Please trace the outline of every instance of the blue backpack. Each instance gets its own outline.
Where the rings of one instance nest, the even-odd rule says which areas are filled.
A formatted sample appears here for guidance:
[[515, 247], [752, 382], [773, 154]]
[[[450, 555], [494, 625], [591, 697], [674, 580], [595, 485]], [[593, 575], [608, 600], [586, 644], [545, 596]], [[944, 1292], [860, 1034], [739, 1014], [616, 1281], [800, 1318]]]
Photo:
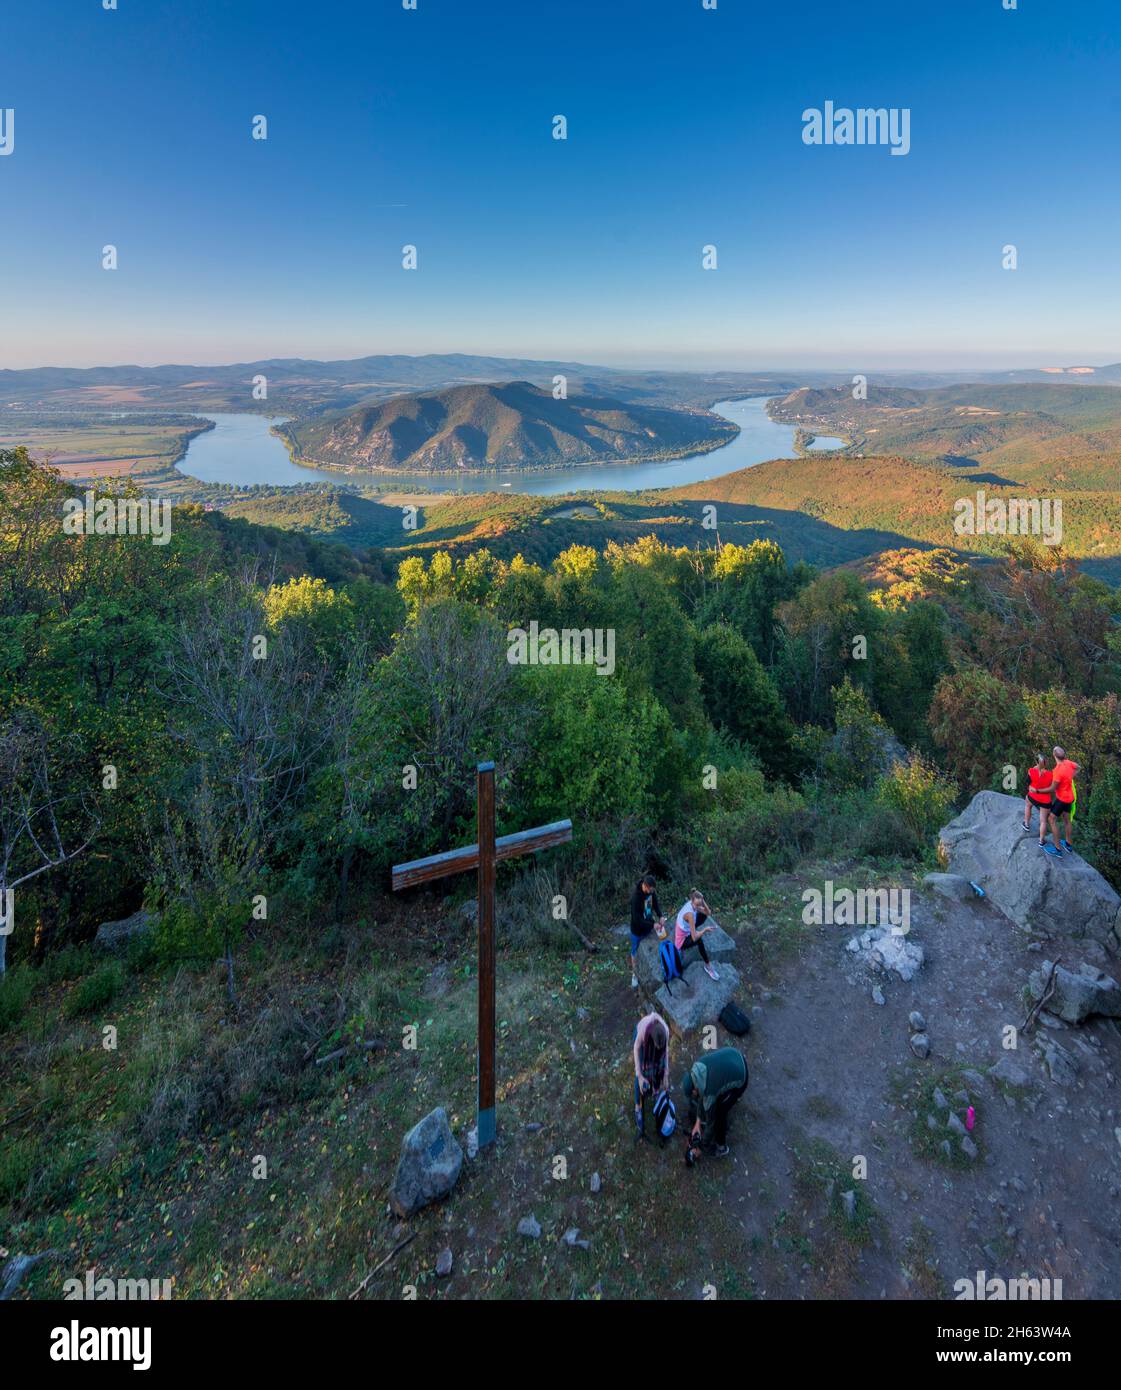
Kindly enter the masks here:
[[659, 955], [663, 978], [668, 991], [672, 994], [671, 981], [675, 978], [683, 978], [682, 958], [680, 952], [672, 939], [667, 939], [660, 944]]

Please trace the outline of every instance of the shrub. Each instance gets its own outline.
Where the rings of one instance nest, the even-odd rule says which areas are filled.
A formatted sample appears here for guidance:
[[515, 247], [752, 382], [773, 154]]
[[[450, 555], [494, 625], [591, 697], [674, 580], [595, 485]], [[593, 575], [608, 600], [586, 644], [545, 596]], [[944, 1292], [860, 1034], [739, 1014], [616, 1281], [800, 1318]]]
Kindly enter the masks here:
[[876, 784], [874, 798], [876, 805], [896, 813], [918, 843], [925, 847], [933, 835], [946, 823], [949, 811], [957, 795], [957, 786], [941, 775], [933, 765], [920, 757], [913, 757], [909, 763], [897, 763]]
[[66, 995], [63, 1005], [64, 1016], [74, 1018], [92, 1013], [102, 1008], [112, 1000], [123, 984], [123, 974], [118, 964], [108, 963], [78, 982]]
[[1121, 889], [1121, 764], [1105, 764], [1096, 775], [1091, 789], [1084, 833], [1087, 848], [1096, 867], [1115, 888]]
[[0, 978], [0, 1032], [18, 1022], [22, 1017], [34, 987], [37, 973], [27, 968], [22, 968], [15, 971], [10, 971]]

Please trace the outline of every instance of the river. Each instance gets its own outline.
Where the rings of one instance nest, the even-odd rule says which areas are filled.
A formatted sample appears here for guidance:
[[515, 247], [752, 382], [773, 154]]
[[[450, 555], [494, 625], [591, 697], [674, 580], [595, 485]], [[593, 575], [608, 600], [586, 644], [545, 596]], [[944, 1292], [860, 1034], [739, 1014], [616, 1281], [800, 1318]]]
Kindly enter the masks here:
[[[202, 481], [246, 485], [261, 484], [286, 486], [310, 481], [376, 483], [387, 489], [410, 490], [422, 485], [435, 491], [461, 493], [503, 490], [538, 495], [562, 494], [586, 489], [631, 491], [670, 487], [711, 479], [767, 460], [794, 457], [793, 427], [775, 422], [766, 414], [766, 397], [722, 401], [713, 406], [713, 412], [741, 426], [736, 439], [718, 449], [664, 462], [575, 466], [562, 469], [435, 476], [403, 473], [347, 474], [293, 464], [284, 443], [269, 431], [272, 420], [255, 414], [207, 414], [216, 427], [193, 438], [179, 470]], [[813, 448], [840, 448], [843, 440], [819, 436]]]

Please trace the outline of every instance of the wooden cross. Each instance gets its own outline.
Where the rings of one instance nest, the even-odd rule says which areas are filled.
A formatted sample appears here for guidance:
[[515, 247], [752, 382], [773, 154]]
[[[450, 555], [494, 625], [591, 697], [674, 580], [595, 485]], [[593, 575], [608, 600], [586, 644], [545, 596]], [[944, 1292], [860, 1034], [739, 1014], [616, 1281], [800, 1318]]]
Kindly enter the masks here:
[[472, 869], [478, 872], [478, 1064], [477, 1135], [480, 1148], [494, 1141], [496, 1133], [495, 990], [496, 863], [570, 841], [573, 833], [570, 819], [495, 838], [494, 762], [484, 762], [477, 765], [477, 844], [392, 867], [392, 888], [396, 891]]

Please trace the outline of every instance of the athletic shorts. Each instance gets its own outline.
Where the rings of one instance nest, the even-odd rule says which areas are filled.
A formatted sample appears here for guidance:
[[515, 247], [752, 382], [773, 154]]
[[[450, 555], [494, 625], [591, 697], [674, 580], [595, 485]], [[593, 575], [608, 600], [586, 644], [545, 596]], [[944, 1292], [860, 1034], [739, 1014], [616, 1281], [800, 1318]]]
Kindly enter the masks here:
[[1049, 810], [1051, 806], [1051, 797], [1041, 800], [1037, 800], [1029, 791], [1028, 798], [1031, 805], [1036, 807], [1041, 810]]
[[1052, 800], [1050, 808], [1053, 814], [1057, 815], [1070, 814], [1073, 806], [1073, 801], [1068, 802], [1064, 802], [1055, 796]]
[[631, 951], [632, 956], [636, 956], [641, 943], [650, 933], [646, 933], [642, 936], [637, 936], [632, 932], [630, 933]]

